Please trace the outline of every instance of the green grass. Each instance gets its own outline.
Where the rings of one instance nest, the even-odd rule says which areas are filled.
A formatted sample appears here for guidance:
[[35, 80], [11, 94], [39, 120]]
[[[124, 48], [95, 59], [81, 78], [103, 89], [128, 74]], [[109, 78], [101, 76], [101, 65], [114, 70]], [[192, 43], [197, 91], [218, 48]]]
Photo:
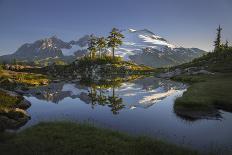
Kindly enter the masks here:
[[224, 109], [222, 110], [232, 111], [232, 97], [231, 93], [232, 87], [232, 74], [218, 74], [217, 75], [213, 75], [209, 76], [205, 75], [185, 76], [175, 78], [179, 80], [192, 83], [192, 84], [183, 95], [182, 97], [178, 98], [175, 102], [175, 108], [180, 108], [180, 107], [192, 110], [213, 110], [219, 108]]
[[67, 122], [54, 122], [52, 123], [41, 123], [37, 125], [20, 132], [14, 135], [8, 133], [8, 134], [2, 135], [2, 143], [0, 143], [0, 150], [1, 154], [68, 154], [98, 154], [100, 155], [113, 154], [117, 155], [122, 154], [129, 154], [133, 155], [137, 154], [148, 155], [190, 155], [198, 153], [160, 141], [154, 140], [148, 138], [142, 137], [132, 137], [121, 133], [115, 132], [109, 130], [96, 128], [92, 126], [83, 124], [78, 124]]
[[218, 51], [207, 54], [203, 56], [192, 61], [193, 62], [183, 64], [172, 68], [173, 69], [179, 68], [183, 70], [190, 67], [194, 67], [199, 69], [204, 69], [210, 71], [214, 73], [214, 75], [190, 75], [184, 74], [171, 78], [174, 80], [189, 83], [190, 85], [186, 92], [184, 92], [183, 96], [177, 99], [176, 100], [174, 106], [174, 111], [178, 114], [183, 116], [199, 118], [211, 116], [215, 117], [219, 115], [218, 109], [221, 109], [232, 112], [232, 96], [231, 92], [232, 88], [232, 49], [231, 47], [227, 49], [222, 49]]

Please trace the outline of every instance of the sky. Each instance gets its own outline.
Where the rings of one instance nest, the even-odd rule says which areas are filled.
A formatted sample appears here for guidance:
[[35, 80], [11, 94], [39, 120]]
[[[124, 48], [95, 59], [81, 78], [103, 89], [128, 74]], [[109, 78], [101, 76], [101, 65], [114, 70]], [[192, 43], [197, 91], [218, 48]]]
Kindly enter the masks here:
[[65, 41], [76, 40], [86, 34], [105, 35], [114, 27], [121, 29], [126, 29], [130, 28], [137, 29], [148, 29], [158, 35], [163, 37], [171, 43], [178, 46], [189, 47], [196, 47], [208, 51], [213, 50], [213, 42], [216, 36], [216, 29], [220, 23], [223, 29], [222, 34], [223, 41], [228, 40], [232, 45], [232, 0], [0, 0], [0, 55], [9, 54], [15, 52], [23, 43], [31, 43], [37, 40], [55, 35]]

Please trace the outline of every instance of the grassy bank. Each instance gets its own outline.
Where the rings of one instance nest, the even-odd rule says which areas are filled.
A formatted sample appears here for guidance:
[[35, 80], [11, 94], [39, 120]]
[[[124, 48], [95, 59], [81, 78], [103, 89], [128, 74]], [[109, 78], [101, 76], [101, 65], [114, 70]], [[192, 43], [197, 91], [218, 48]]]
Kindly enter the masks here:
[[192, 62], [175, 67], [183, 70], [189, 68], [198, 68], [213, 72], [214, 74], [205, 75], [203, 74], [192, 75], [184, 74], [179, 75], [172, 78], [174, 80], [183, 82], [191, 84], [190, 86], [181, 98], [176, 99], [174, 107], [175, 111], [178, 115], [195, 119], [202, 118], [211, 118], [220, 117], [219, 109], [232, 112], [232, 97], [231, 93], [232, 87], [232, 49], [227, 49], [229, 50], [224, 50], [210, 53], [200, 58], [196, 59]]
[[230, 74], [220, 74], [222, 75], [217, 75], [209, 77], [203, 76], [196, 76], [194, 80], [194, 76], [189, 77], [187, 76], [183, 77], [179, 77], [179, 80], [183, 78], [186, 82], [188, 77], [191, 82], [194, 81], [199, 81], [194, 83], [193, 83], [183, 95], [182, 97], [177, 99], [175, 103], [175, 109], [182, 108], [188, 109], [194, 111], [194, 110], [203, 111], [215, 111], [215, 109], [222, 109], [228, 111], [232, 111], [232, 97], [231, 93], [232, 87], [232, 75]]
[[2, 135], [3, 141], [0, 145], [0, 152], [3, 154], [97, 154], [101, 155], [106, 154], [142, 154], [161, 155], [159, 154], [167, 155], [171, 154], [175, 155], [185, 155], [198, 154], [192, 151], [159, 141], [149, 139], [149, 138], [136, 137], [132, 137], [124, 134], [103, 129], [96, 128], [88, 125], [78, 124], [66, 122], [53, 123], [40, 123], [40, 124], [25, 130], [19, 133], [14, 135], [10, 134], [6, 135]]

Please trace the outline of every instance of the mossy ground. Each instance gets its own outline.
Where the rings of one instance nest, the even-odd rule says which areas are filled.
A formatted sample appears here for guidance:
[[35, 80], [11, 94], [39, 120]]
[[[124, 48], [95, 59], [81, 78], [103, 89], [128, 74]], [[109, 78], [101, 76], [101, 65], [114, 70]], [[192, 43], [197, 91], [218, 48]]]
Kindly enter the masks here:
[[24, 72], [18, 72], [7, 70], [1, 70], [0, 75], [0, 87], [4, 89], [11, 90], [13, 90], [19, 88], [24, 88], [32, 86], [36, 86], [46, 84], [49, 82], [49, 79], [45, 76], [41, 74], [37, 74]]
[[180, 114], [184, 112], [186, 116], [187, 115], [191, 116], [191, 112], [199, 112], [198, 115], [204, 115], [204, 113], [207, 115], [211, 113], [218, 113], [217, 109], [221, 109], [232, 112], [232, 92], [231, 94], [232, 86], [232, 50], [231, 48], [219, 51], [208, 54], [200, 58], [196, 59], [192, 62], [175, 67], [176, 68], [180, 68], [184, 69], [190, 67], [194, 67], [203, 68], [214, 73], [213, 75], [185, 75], [185, 74], [174, 77], [171, 79], [175, 80], [188, 83], [190, 84], [190, 86], [181, 98], [176, 99], [174, 107], [175, 112], [180, 113]]
[[67, 122], [55, 122], [53, 123], [41, 123], [33, 127], [27, 129], [14, 135], [10, 134], [9, 133], [1, 136], [3, 140], [0, 144], [0, 152], [3, 154], [97, 154], [101, 155], [106, 154], [129, 154], [133, 155], [137, 154], [162, 155], [186, 155], [197, 154], [196, 152], [159, 141], [143, 137], [132, 137], [121, 133], [115, 132], [109, 130], [96, 128], [92, 126], [83, 124], [78, 124]]

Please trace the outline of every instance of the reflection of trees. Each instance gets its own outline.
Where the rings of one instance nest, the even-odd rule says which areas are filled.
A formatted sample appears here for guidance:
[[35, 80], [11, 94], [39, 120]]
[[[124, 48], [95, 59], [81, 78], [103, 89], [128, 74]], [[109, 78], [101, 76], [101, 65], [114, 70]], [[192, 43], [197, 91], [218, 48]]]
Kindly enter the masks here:
[[108, 97], [109, 107], [111, 107], [111, 110], [113, 114], [117, 114], [120, 112], [118, 111], [122, 109], [126, 106], [123, 105], [122, 98], [120, 98], [116, 96], [115, 95], [115, 89], [113, 86], [112, 91], [112, 96], [110, 96]]
[[[115, 87], [119, 87], [121, 85], [118, 83], [112, 83], [106, 82], [108, 83], [103, 83], [99, 84], [93, 83], [89, 84], [90, 89], [88, 95], [90, 99], [92, 107], [93, 108], [97, 105], [105, 106], [106, 105], [111, 108], [112, 113], [114, 114], [118, 114], [120, 110], [124, 108], [123, 102], [122, 98], [119, 98], [119, 97], [115, 95]], [[107, 88], [112, 88], [112, 94], [111, 96], [104, 91], [104, 89], [109, 89]]]
[[99, 86], [99, 95], [97, 96], [99, 105], [100, 105], [104, 106], [107, 102], [107, 98], [104, 94], [104, 91], [102, 90], [102, 86]]
[[90, 97], [91, 101], [92, 108], [94, 108], [94, 107], [97, 103], [97, 95], [96, 88], [94, 87], [90, 87], [90, 90], [88, 96]]

